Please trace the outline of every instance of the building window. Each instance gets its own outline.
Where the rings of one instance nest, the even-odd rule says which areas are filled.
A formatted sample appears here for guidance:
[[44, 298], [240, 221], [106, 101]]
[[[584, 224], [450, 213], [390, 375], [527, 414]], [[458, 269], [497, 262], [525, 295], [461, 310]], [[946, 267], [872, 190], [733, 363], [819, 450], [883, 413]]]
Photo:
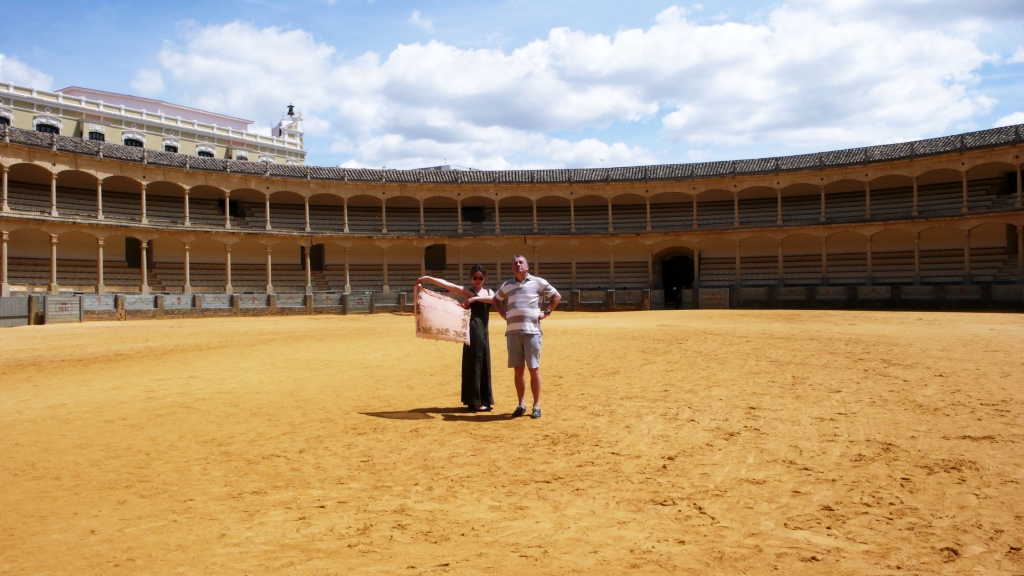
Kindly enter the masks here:
[[39, 132], [55, 134], [59, 134], [60, 132], [59, 128], [48, 124], [38, 123], [40, 124], [36, 124], [36, 131]]
[[132, 138], [126, 138], [123, 142], [125, 146], [134, 147], [144, 147], [144, 143], [140, 140]]
[[178, 153], [178, 147], [171, 144], [165, 144], [164, 146], [164, 150], [165, 152], [174, 153]]
[[213, 153], [207, 150], [199, 150], [198, 149], [197, 154], [200, 157], [211, 158], [215, 157]]
[[88, 133], [88, 139], [92, 141], [105, 142], [105, 134], [101, 132], [92, 131]]

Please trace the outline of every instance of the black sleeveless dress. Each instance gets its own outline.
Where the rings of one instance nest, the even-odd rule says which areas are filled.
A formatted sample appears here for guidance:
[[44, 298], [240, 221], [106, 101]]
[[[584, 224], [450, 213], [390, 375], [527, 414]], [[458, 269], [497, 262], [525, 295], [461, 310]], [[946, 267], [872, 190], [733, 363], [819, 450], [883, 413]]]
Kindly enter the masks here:
[[490, 304], [475, 302], [471, 304], [471, 315], [469, 327], [470, 344], [463, 347], [462, 368], [462, 386], [461, 399], [462, 403], [472, 408], [480, 405], [489, 406], [494, 404], [491, 383], [491, 371], [488, 326]]

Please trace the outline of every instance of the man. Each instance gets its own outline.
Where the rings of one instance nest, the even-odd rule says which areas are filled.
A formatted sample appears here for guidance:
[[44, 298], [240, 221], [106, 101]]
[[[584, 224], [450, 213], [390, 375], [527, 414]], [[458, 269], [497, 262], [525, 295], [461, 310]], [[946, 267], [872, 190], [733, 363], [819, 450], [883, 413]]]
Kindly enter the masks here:
[[[513, 257], [512, 268], [514, 278], [505, 282], [495, 294], [492, 302], [498, 312], [507, 322], [506, 335], [508, 354], [508, 366], [514, 369], [514, 379], [519, 403], [512, 416], [516, 418], [526, 413], [524, 371], [529, 370], [534, 403], [531, 418], [541, 418], [540, 395], [541, 391], [540, 358], [542, 339], [540, 320], [550, 316], [561, 300], [560, 294], [544, 279], [529, 275], [529, 266], [525, 257], [518, 254]], [[550, 306], [542, 311], [543, 296], [550, 299]]]

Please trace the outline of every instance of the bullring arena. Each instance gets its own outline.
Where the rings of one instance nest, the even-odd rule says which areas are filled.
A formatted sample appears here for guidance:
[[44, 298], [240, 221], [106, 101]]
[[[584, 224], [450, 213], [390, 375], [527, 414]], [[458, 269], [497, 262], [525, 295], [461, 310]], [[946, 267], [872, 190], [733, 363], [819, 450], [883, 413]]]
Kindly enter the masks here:
[[[78, 98], [0, 85], [2, 192], [2, 307], [0, 338], [0, 574], [27, 574], [536, 573], [1024, 573], [1024, 506], [1021, 502], [1024, 256], [1020, 126], [868, 148], [754, 160], [601, 169], [516, 171], [361, 170], [307, 166], [289, 159], [287, 138], [265, 143], [285, 151], [260, 163], [239, 159], [242, 133]], [[414, 339], [407, 292], [423, 272], [464, 283], [469, 266], [482, 262], [492, 270], [490, 286], [511, 276], [507, 262], [519, 252], [566, 297], [545, 327], [545, 418], [509, 419], [516, 400], [500, 346], [493, 350], [496, 411], [478, 415], [458, 406], [458, 346]], [[181, 153], [85, 138], [82, 128], [105, 114], [107, 135], [171, 132]], [[188, 138], [209, 142], [213, 157], [186, 149]], [[502, 321], [492, 315], [491, 340], [501, 342]]]

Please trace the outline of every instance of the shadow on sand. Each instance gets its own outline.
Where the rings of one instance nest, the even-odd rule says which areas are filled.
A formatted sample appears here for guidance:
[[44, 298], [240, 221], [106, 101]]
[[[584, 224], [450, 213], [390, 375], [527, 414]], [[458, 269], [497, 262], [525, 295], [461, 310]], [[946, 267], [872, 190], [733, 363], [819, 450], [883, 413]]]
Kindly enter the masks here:
[[461, 407], [444, 407], [418, 408], [405, 411], [381, 412], [362, 412], [363, 415], [379, 418], [399, 420], [418, 420], [433, 419], [433, 415], [440, 415], [444, 421], [479, 422], [489, 422], [511, 420], [511, 414], [496, 414], [492, 412], [475, 412]]

